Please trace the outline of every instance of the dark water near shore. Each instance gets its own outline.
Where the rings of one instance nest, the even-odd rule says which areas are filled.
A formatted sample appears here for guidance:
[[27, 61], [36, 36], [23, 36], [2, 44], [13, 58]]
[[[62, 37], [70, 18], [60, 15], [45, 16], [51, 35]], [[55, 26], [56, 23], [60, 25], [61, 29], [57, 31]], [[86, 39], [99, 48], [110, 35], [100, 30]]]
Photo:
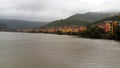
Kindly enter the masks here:
[[97, 40], [89, 39], [77, 38], [73, 36], [56, 35], [48, 34], [41, 34], [23, 33], [16, 33], [4, 32], [0, 32], [0, 68], [120, 68], [120, 42], [109, 40]]

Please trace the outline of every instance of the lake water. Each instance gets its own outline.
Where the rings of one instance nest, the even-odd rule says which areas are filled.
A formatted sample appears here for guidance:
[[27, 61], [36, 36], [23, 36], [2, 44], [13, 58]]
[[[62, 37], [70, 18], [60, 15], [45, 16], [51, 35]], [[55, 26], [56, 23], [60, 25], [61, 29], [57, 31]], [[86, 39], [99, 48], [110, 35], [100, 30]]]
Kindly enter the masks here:
[[0, 32], [0, 68], [120, 68], [120, 42], [116, 41], [108, 40], [102, 40], [88, 39], [78, 38], [74, 36], [59, 35], [49, 34], [43, 34], [21, 33], [4, 32]]

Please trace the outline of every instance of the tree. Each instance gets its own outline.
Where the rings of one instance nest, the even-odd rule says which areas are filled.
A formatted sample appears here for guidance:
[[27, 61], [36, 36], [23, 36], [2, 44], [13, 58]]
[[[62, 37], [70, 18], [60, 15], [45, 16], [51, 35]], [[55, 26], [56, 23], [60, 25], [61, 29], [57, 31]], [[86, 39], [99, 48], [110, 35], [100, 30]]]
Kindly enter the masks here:
[[120, 25], [116, 27], [115, 30], [115, 38], [119, 40], [120, 40]]
[[102, 38], [102, 35], [104, 32], [105, 31], [99, 28], [98, 28], [93, 27], [85, 31], [80, 33], [81, 38], [82, 37], [91, 38]]

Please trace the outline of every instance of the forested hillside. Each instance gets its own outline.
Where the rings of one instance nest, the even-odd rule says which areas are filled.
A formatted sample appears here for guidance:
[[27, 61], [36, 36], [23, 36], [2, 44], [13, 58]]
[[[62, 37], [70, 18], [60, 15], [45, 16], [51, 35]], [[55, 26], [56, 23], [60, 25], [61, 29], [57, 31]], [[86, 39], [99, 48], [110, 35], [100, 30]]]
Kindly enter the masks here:
[[120, 14], [118, 13], [109, 13], [95, 12], [88, 12], [90, 13], [81, 14], [77, 14], [65, 19], [58, 20], [50, 23], [45, 26], [48, 27], [56, 27], [63, 26], [76, 25], [85, 25], [90, 23], [94, 23], [95, 22], [103, 19], [112, 15]]

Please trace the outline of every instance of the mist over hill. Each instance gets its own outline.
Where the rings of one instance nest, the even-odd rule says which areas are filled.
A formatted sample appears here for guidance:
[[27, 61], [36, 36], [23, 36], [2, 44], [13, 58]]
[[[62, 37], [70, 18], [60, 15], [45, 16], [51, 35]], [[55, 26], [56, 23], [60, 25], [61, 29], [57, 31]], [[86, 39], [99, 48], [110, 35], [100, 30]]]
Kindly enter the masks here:
[[9, 31], [14, 31], [18, 29], [29, 29], [42, 26], [46, 23], [44, 22], [35, 22], [29, 21], [15, 20], [10, 20], [4, 19], [0, 19], [0, 29], [7, 29]]

